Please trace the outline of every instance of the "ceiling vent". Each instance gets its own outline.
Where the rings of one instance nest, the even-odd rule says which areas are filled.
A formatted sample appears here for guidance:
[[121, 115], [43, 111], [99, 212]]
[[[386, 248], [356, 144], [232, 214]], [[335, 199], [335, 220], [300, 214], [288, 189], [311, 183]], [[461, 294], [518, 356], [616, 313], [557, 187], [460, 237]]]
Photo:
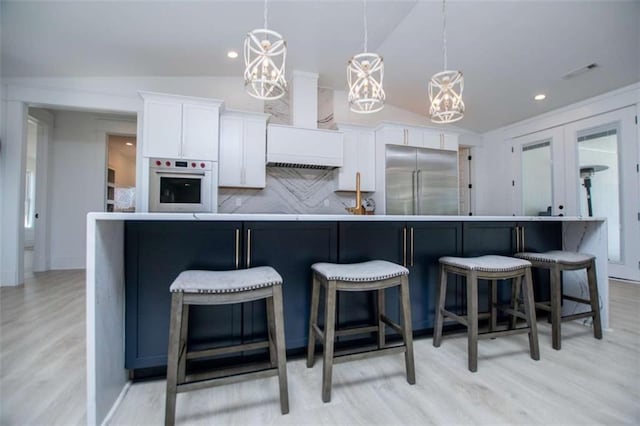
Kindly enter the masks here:
[[598, 64], [594, 63], [592, 63], [574, 70], [569, 72], [562, 76], [563, 79], [570, 79], [578, 76], [588, 72], [598, 67]]

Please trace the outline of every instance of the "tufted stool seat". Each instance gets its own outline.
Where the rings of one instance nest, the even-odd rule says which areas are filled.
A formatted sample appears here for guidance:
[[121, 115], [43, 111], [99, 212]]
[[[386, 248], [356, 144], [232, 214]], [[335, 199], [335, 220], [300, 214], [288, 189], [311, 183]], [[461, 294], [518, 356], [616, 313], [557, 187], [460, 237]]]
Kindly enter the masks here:
[[[532, 359], [539, 360], [539, 352], [531, 274], [531, 263], [525, 260], [495, 255], [466, 258], [446, 256], [439, 259], [440, 265], [440, 284], [434, 331], [433, 345], [439, 348], [442, 338], [442, 332], [445, 318], [450, 318], [467, 327], [468, 349], [468, 369], [473, 372], [477, 371], [478, 343], [478, 338], [490, 338], [521, 333], [528, 333], [530, 354]], [[467, 315], [459, 315], [445, 309], [448, 276], [450, 274], [466, 277], [467, 295]], [[478, 279], [490, 280], [490, 290], [489, 313], [478, 313]], [[497, 280], [512, 280], [512, 302], [510, 306], [502, 307], [497, 304]], [[514, 318], [522, 318], [527, 323], [525, 327], [515, 328], [515, 321], [511, 321], [510, 327], [505, 330], [497, 330], [497, 312], [498, 308]], [[515, 302], [517, 295], [515, 289], [519, 289], [522, 283], [524, 312], [519, 311]], [[489, 318], [489, 331], [481, 334], [477, 331], [479, 318]]]
[[[172, 295], [167, 367], [167, 382], [165, 416], [165, 425], [173, 425], [175, 421], [176, 397], [178, 393], [256, 378], [278, 375], [279, 379], [281, 413], [285, 414], [289, 412], [282, 294], [282, 278], [273, 268], [265, 266], [239, 270], [221, 271], [189, 270], [181, 272], [170, 287]], [[190, 352], [187, 344], [189, 311], [190, 305], [215, 305], [247, 302], [266, 298], [268, 331], [268, 340]], [[269, 365], [253, 369], [242, 369], [240, 374], [237, 367], [189, 376], [186, 375], [186, 361], [261, 348], [269, 348]]]
[[[323, 350], [323, 369], [322, 400], [328, 403], [331, 399], [332, 375], [333, 364], [350, 360], [395, 353], [405, 353], [406, 380], [411, 384], [415, 383], [412, 330], [408, 281], [408, 269], [391, 262], [378, 260], [350, 264], [318, 263], [312, 265], [313, 278], [307, 359], [307, 367], [311, 368], [314, 364], [316, 338], [322, 342]], [[341, 330], [336, 330], [337, 291], [377, 291], [377, 325], [363, 326]], [[377, 332], [377, 346], [371, 350], [334, 354], [334, 341], [336, 336], [357, 334]], [[391, 287], [399, 287], [402, 312], [402, 325], [395, 323], [385, 315], [385, 289]], [[399, 345], [387, 345], [385, 339], [385, 329], [386, 325], [400, 333], [404, 342]], [[321, 285], [325, 290], [325, 316], [324, 331], [318, 326], [318, 317]]]
[[[561, 322], [584, 318], [593, 318], [593, 332], [595, 338], [602, 339], [602, 332], [595, 262], [595, 257], [588, 254], [566, 251], [555, 250], [541, 253], [523, 252], [514, 255], [532, 263], [533, 267], [550, 270], [550, 300], [536, 303], [536, 307], [550, 312], [552, 328], [552, 347], [557, 350], [561, 349]], [[589, 299], [585, 299], [562, 294], [562, 272], [569, 270], [581, 270], [586, 269]], [[561, 304], [563, 299], [590, 306], [589, 311], [563, 316]]]

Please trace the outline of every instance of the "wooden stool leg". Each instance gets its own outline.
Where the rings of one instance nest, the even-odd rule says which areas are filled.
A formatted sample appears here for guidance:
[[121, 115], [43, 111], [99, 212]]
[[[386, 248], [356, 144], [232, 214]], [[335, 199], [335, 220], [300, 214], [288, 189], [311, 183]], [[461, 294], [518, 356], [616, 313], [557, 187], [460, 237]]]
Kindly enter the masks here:
[[[511, 308], [516, 311], [518, 310], [518, 298], [520, 294], [522, 283], [522, 277], [517, 277], [512, 279], [511, 288], [512, 292], [511, 297]], [[510, 329], [515, 329], [517, 325], [517, 317], [513, 314], [510, 319], [509, 326]]]
[[315, 360], [315, 347], [316, 335], [314, 326], [317, 326], [319, 304], [320, 284], [315, 273], [313, 273], [311, 302], [308, 337], [307, 360], [307, 367], [309, 368], [313, 367]]
[[334, 349], [335, 324], [336, 308], [336, 281], [331, 280], [326, 283], [325, 323], [324, 331], [323, 354], [323, 369], [322, 398], [323, 402], [330, 402], [331, 398], [332, 377], [332, 373]]
[[[533, 290], [531, 268], [526, 269], [525, 277], [522, 288], [523, 294], [523, 302], [527, 325], [529, 328], [529, 335], [530, 355], [532, 359], [536, 360], [540, 359], [538, 339], [534, 297]], [[518, 281], [522, 281], [521, 276]]]
[[180, 291], [172, 293], [171, 312], [168, 350], [165, 413], [165, 426], [171, 426], [175, 424], [176, 399], [177, 393], [177, 381], [181, 334], [181, 326], [183, 307], [183, 295]]
[[475, 272], [471, 271], [466, 275], [467, 287], [467, 312], [468, 346], [468, 367], [471, 372], [477, 372], [478, 344], [478, 299], [477, 276]]
[[286, 365], [285, 335], [284, 324], [284, 316], [282, 294], [282, 285], [275, 285], [273, 288], [273, 296], [266, 302], [272, 304], [275, 331], [275, 335], [278, 370], [280, 397], [281, 413], [286, 415], [289, 411], [288, 388]]
[[558, 265], [554, 265], [551, 270], [550, 291], [551, 289], [551, 313], [552, 335], [552, 347], [557, 350], [561, 350], [561, 302], [562, 298], [561, 289], [561, 275], [562, 273]]
[[602, 331], [599, 301], [599, 294], [598, 290], [596, 273], [595, 258], [587, 268], [587, 272], [589, 291], [589, 295], [591, 304], [591, 308], [593, 312], [593, 327], [594, 337], [598, 339], [602, 339]]
[[440, 264], [440, 273], [439, 271], [440, 279], [440, 284], [439, 288], [438, 301], [436, 305], [433, 344], [434, 347], [439, 347], [441, 343], [444, 318], [443, 311], [445, 308], [447, 285], [447, 272], [443, 264]]
[[276, 367], [277, 363], [276, 335], [277, 331], [275, 327], [273, 299], [268, 297], [266, 300], [266, 310], [268, 335], [269, 349], [269, 356], [271, 367]]
[[177, 384], [185, 383], [186, 373], [187, 345], [188, 335], [188, 331], [189, 315], [190, 305], [186, 304], [182, 304], [182, 313], [179, 346], [178, 361]]
[[409, 384], [415, 384], [415, 369], [413, 347], [412, 322], [409, 289], [408, 279], [406, 275], [401, 276], [401, 283], [400, 287], [402, 311], [402, 323], [403, 337], [405, 345], [405, 359], [407, 380]]
[[385, 315], [385, 290], [380, 288], [377, 292], [377, 307], [378, 329], [378, 350], [384, 347], [386, 342], [385, 339], [385, 332], [386, 324], [382, 320], [383, 315]]
[[497, 327], [497, 280], [490, 280], [490, 299], [489, 303], [490, 313], [489, 327], [489, 331], [495, 331]]

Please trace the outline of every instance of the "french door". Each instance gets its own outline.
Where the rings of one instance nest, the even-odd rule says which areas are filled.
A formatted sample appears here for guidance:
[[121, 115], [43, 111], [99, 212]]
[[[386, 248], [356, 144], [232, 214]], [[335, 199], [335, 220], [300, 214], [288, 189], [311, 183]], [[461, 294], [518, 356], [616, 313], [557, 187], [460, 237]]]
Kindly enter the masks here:
[[636, 121], [636, 107], [632, 106], [572, 123], [564, 127], [567, 163], [565, 179], [567, 190], [567, 206], [572, 215], [607, 217], [608, 237], [609, 276], [637, 281], [640, 281], [640, 183], [638, 171], [639, 147]]
[[511, 139], [514, 156], [513, 211], [516, 215], [594, 216], [607, 218], [608, 242], [608, 276], [640, 281], [640, 182], [638, 166], [640, 158], [635, 105], [550, 129]]

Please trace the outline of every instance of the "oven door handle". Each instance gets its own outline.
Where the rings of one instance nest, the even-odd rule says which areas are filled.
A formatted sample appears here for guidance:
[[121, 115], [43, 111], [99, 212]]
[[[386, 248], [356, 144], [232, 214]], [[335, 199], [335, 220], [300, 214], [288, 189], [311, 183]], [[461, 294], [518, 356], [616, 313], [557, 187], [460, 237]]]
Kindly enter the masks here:
[[168, 176], [177, 176], [182, 177], [189, 176], [205, 176], [205, 172], [182, 171], [174, 171], [168, 172], [157, 170], [154, 172], [159, 175]]

